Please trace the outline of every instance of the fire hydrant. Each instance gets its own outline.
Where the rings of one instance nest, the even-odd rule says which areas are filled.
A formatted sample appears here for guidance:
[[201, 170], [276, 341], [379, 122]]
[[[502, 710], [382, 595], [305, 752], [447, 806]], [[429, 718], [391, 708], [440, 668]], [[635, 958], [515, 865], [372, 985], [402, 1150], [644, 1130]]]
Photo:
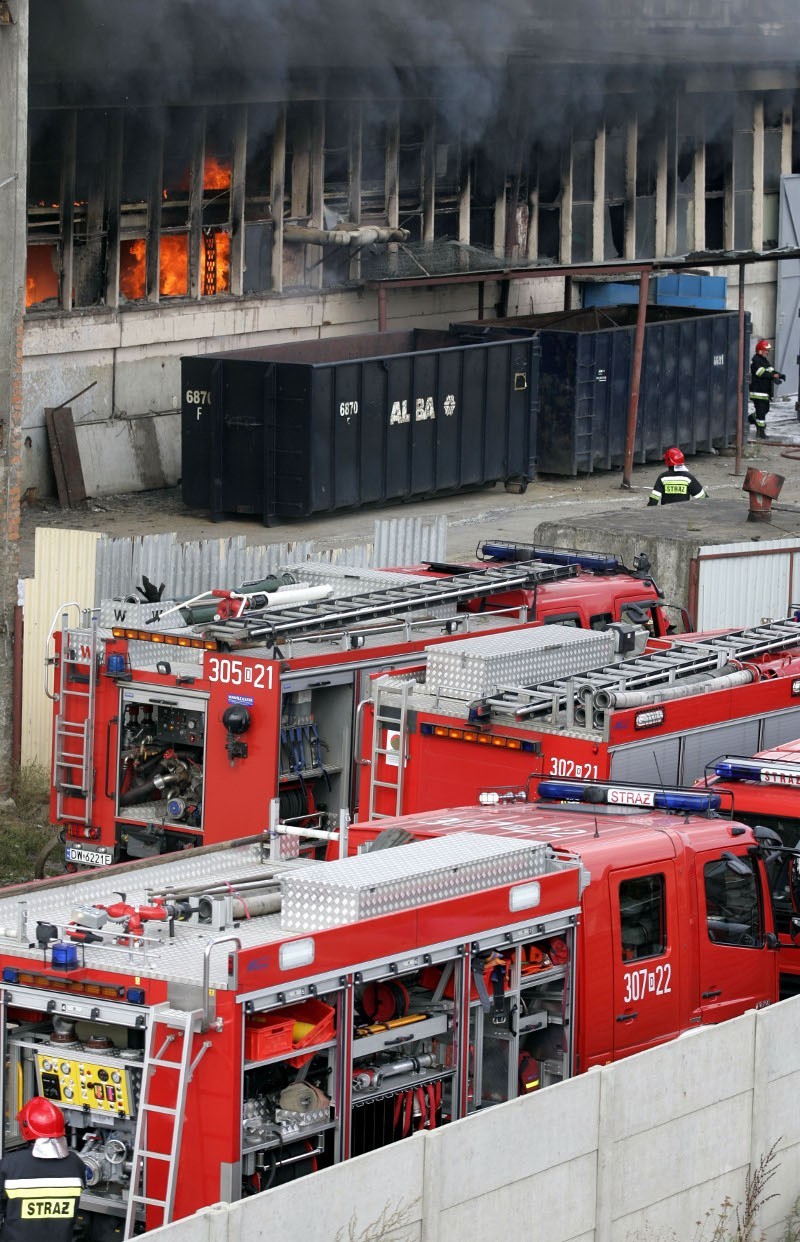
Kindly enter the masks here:
[[749, 493], [749, 504], [748, 521], [771, 522], [771, 507], [772, 501], [778, 498], [785, 480], [783, 476], [750, 467], [747, 471], [741, 488]]

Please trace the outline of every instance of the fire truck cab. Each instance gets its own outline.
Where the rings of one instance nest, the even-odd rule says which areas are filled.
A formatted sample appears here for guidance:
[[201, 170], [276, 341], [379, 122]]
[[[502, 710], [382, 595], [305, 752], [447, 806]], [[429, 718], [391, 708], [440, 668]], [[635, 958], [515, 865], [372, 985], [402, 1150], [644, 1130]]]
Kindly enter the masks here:
[[451, 1121], [675, 1036], [777, 999], [776, 953], [762, 859], [749, 829], [707, 815], [714, 795], [674, 793], [662, 806], [654, 792], [588, 806], [559, 784], [548, 804], [499, 803], [405, 818], [388, 826], [407, 843], [387, 849], [386, 823], [358, 826], [338, 849], [362, 852], [321, 863], [300, 856], [297, 829], [279, 822], [275, 800], [265, 837], [48, 881], [0, 893], [0, 1112], [4, 1150], [21, 1142], [14, 1115], [32, 1095], [43, 1094], [63, 1111], [68, 1137], [89, 1168], [89, 1186], [81, 1201], [92, 1242], [154, 1228], [220, 1200], [229, 1201]]
[[516, 611], [523, 607], [528, 619], [539, 624], [563, 624], [588, 629], [602, 629], [619, 622], [644, 626], [655, 637], [665, 637], [673, 633], [692, 631], [692, 622], [685, 609], [666, 603], [650, 572], [650, 563], [643, 553], [629, 570], [617, 556], [521, 544], [496, 539], [479, 543], [474, 563], [430, 562], [406, 571], [433, 576], [469, 574], [482, 564], [494, 565], [536, 560], [546, 564], [576, 567], [575, 579], [548, 582], [520, 590], [497, 593], [487, 599], [475, 599], [465, 602], [463, 608], [474, 611], [506, 609]]
[[718, 757], [709, 764], [705, 776], [697, 784], [718, 793], [736, 820], [751, 825], [766, 852], [776, 930], [787, 952], [781, 959], [781, 996], [795, 995], [800, 989], [800, 979], [797, 972], [784, 969], [791, 956], [797, 932], [796, 915], [800, 902], [800, 740], [794, 739], [749, 756], [728, 754]]
[[[524, 791], [486, 791], [484, 804], [497, 810], [480, 821], [469, 820], [472, 831], [542, 839], [556, 851], [574, 853], [592, 879], [583, 896], [577, 946], [575, 1068], [583, 1070], [650, 1047], [696, 1025], [717, 1022], [777, 998], [777, 954], [767, 869], [751, 830], [712, 813], [721, 800], [689, 790], [551, 780], [539, 783], [539, 800], [526, 803]], [[464, 830], [468, 815], [461, 809], [350, 826], [349, 848], [356, 850], [405, 828], [403, 840], [422, 840]], [[560, 1045], [552, 1027], [525, 1042], [525, 1050], [540, 1060]]]

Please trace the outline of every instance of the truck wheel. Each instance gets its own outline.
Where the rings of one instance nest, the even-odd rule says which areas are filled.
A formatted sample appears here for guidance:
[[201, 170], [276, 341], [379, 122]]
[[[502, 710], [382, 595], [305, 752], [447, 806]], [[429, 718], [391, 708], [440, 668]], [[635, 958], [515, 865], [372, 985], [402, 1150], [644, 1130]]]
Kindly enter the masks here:
[[402, 828], [392, 828], [381, 831], [371, 844], [367, 852], [373, 852], [377, 850], [382, 850], [409, 843], [415, 840], [412, 834]]
[[64, 845], [60, 837], [57, 835], [39, 850], [34, 861], [34, 879], [40, 879], [64, 874], [66, 870], [64, 851]]

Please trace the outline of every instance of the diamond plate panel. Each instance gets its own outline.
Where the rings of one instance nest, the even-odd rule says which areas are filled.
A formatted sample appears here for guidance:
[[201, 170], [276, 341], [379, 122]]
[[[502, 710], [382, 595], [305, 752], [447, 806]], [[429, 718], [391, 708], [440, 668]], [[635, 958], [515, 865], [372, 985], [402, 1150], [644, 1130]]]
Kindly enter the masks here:
[[428, 648], [426, 686], [428, 693], [468, 700], [484, 697], [494, 692], [498, 686], [530, 686], [576, 675], [610, 663], [614, 653], [614, 636], [612, 632], [585, 630], [559, 625], [546, 625], [528, 630], [507, 632]]
[[540, 876], [547, 868], [547, 848], [544, 843], [506, 840], [484, 835], [458, 833], [330, 863], [316, 873], [314, 869], [286, 875], [282, 883], [283, 901], [280, 925], [286, 930], [311, 930], [342, 925], [408, 908]]

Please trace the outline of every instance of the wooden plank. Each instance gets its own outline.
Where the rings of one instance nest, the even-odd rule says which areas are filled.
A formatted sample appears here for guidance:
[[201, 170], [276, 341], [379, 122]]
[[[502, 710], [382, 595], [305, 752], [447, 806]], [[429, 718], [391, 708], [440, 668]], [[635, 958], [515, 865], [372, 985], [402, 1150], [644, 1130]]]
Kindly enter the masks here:
[[45, 408], [45, 415], [49, 442], [59, 499], [62, 508], [73, 508], [87, 499], [71, 407], [60, 407], [55, 409]]

